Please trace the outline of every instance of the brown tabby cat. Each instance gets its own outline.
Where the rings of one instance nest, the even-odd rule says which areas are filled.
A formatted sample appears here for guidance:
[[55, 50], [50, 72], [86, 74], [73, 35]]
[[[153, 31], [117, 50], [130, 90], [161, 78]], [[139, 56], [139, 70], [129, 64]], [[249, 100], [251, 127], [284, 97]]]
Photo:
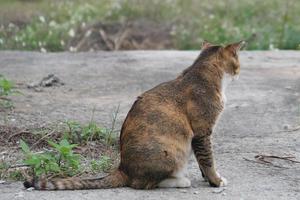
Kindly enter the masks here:
[[120, 141], [121, 162], [117, 170], [105, 177], [97, 179], [83, 179], [75, 178], [28, 181], [24, 182], [24, 187], [34, 187], [41, 190], [63, 190], [109, 188], [122, 187], [127, 186], [138, 189], [150, 189], [158, 187], [190, 187], [191, 183], [185, 176], [185, 170], [192, 149], [196, 157], [203, 176], [211, 186], [219, 187], [226, 185], [226, 179], [220, 176], [216, 171], [212, 152], [211, 141], [212, 132], [224, 107], [225, 98], [224, 93], [226, 76], [233, 77], [239, 74], [240, 66], [237, 54], [244, 42], [243, 41], [225, 46], [215, 46], [205, 42], [201, 53], [192, 66], [183, 71], [176, 79], [159, 85], [139, 96], [133, 105], [126, 118], [121, 130]]

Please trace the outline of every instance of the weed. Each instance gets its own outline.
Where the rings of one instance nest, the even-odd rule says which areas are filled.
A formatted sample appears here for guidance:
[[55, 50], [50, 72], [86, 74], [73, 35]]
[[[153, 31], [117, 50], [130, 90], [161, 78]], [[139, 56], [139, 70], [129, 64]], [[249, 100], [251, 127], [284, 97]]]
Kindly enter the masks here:
[[[99, 140], [100, 140], [109, 145], [111, 145], [115, 144], [117, 136], [116, 132], [114, 130], [99, 126], [93, 121], [90, 122], [86, 125], [82, 125], [78, 122], [74, 121], [67, 121], [66, 123], [68, 128], [65, 132], [64, 137], [70, 141], [81, 144], [87, 143], [88, 141]], [[114, 129], [114, 124], [113, 127]]]
[[0, 179], [7, 179], [17, 181], [23, 181], [25, 179], [24, 176], [24, 171], [25, 171], [22, 165], [18, 166], [11, 166], [7, 163], [3, 161], [0, 161]]
[[67, 130], [64, 131], [64, 135], [63, 137], [69, 141], [73, 142], [71, 143], [76, 143], [83, 144], [82, 135], [81, 137], [82, 128], [81, 124], [79, 122], [73, 121], [69, 120], [71, 121], [66, 121], [65, 123], [67, 126]]
[[51, 141], [49, 141], [49, 144], [54, 147], [54, 148], [58, 154], [56, 157], [57, 163], [61, 170], [62, 171], [66, 174], [69, 175], [73, 175], [77, 173], [79, 169], [80, 165], [80, 155], [73, 153], [73, 148], [77, 146], [77, 144], [70, 144], [67, 140], [63, 139], [57, 144]]
[[[5, 163], [1, 161], [0, 164], [0, 170], [4, 170], [8, 168], [8, 167], [7, 163]], [[1, 176], [0, 175], [0, 177], [1, 177]]]
[[83, 139], [87, 141], [88, 140], [92, 140], [103, 139], [103, 137], [105, 134], [105, 129], [101, 127], [99, 127], [95, 122], [91, 122], [84, 126], [82, 126], [82, 134], [81, 134]]
[[[81, 160], [80, 155], [74, 153], [72, 149], [78, 145], [76, 144], [70, 144], [65, 138], [58, 143], [53, 142], [48, 140], [48, 142], [51, 147], [51, 149], [45, 152], [39, 152], [35, 153], [31, 151], [28, 145], [21, 139], [20, 144], [22, 150], [25, 157], [23, 161], [24, 164], [29, 166], [32, 169], [33, 175], [38, 177], [43, 175], [50, 176], [73, 176], [82, 172], [83, 172], [83, 168], [81, 164]], [[112, 166], [112, 162], [110, 157], [106, 156], [102, 156], [97, 160], [94, 159], [90, 161], [90, 167], [91, 171], [95, 173], [99, 172], [106, 171]], [[18, 180], [22, 179], [22, 178], [17, 170], [16, 172], [12, 172], [8, 175], [11, 179]], [[7, 165], [1, 164], [0, 167], [0, 178], [2, 173], [5, 174], [4, 170], [7, 171]]]
[[0, 96], [7, 96], [11, 94], [12, 94], [12, 90], [14, 85], [13, 84], [10, 80], [6, 79], [3, 75], [0, 74]]
[[25, 178], [24, 177], [21, 171], [16, 170], [14, 171], [9, 172], [8, 177], [8, 179], [16, 181], [24, 181]]
[[112, 162], [110, 157], [106, 156], [102, 156], [98, 159], [100, 160], [93, 160], [90, 162], [91, 168], [94, 173], [98, 172], [105, 171], [109, 170], [112, 165]]
[[0, 163], [0, 179], [4, 179], [4, 178], [6, 174], [6, 170], [7, 171], [9, 167], [8, 164], [2, 161]]
[[68, 140], [62, 139], [58, 144], [54, 142], [48, 141], [51, 146], [54, 148], [50, 151], [39, 153], [35, 153], [31, 152], [29, 146], [22, 140], [20, 141], [20, 145], [23, 152], [25, 156], [25, 160], [23, 162], [28, 165], [32, 168], [35, 176], [39, 176], [44, 174], [49, 175], [49, 174], [54, 175], [72, 176], [79, 172], [80, 166], [80, 155], [73, 153], [73, 148], [77, 146], [76, 144], [69, 144]]
[[11, 101], [7, 96], [17, 93], [17, 92], [13, 90], [14, 86], [13, 82], [7, 79], [2, 75], [0, 73], [0, 107], [5, 108], [12, 108], [13, 106], [12, 102]]
[[116, 109], [114, 113], [113, 111], [112, 118], [112, 125], [110, 129], [107, 129], [108, 133], [107, 131], [106, 137], [107, 135], [106, 139], [106, 143], [110, 145], [114, 144], [115, 142], [116, 144], [117, 134], [115, 128], [117, 120], [118, 112], [119, 114], [120, 105], [121, 104], [119, 104]]

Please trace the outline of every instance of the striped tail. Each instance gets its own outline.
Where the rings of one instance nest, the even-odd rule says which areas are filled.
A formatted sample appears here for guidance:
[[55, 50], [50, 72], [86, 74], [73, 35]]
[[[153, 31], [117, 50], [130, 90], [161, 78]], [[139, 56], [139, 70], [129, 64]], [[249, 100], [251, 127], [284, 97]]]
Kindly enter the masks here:
[[96, 179], [86, 179], [76, 178], [58, 179], [54, 179], [48, 180], [42, 179], [35, 181], [25, 181], [24, 183], [24, 187], [26, 188], [33, 187], [38, 190], [74, 190], [95, 189], [105, 189], [110, 188], [123, 187], [127, 185], [127, 179], [128, 181], [127, 175], [126, 175], [122, 172], [118, 170], [114, 172], [105, 177], [100, 178]]

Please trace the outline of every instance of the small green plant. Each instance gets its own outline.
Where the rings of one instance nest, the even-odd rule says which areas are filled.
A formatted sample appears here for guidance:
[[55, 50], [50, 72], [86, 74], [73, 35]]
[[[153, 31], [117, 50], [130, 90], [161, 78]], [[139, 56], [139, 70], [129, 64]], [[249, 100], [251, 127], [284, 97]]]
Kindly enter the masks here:
[[67, 126], [67, 128], [64, 132], [64, 133], [63, 137], [69, 141], [71, 141], [73, 143], [77, 143], [82, 144], [83, 142], [81, 135], [82, 129], [81, 124], [79, 122], [73, 121], [69, 120], [71, 121], [66, 121], [65, 123]]
[[80, 168], [80, 155], [73, 152], [73, 148], [77, 146], [77, 144], [70, 144], [66, 139], [62, 139], [58, 144], [54, 142], [50, 141], [47, 142], [52, 146], [53, 146], [57, 153], [55, 157], [58, 165], [63, 173], [67, 175], [71, 175], [71, 176], [76, 174]]
[[80, 155], [73, 153], [73, 148], [78, 145], [74, 144], [70, 144], [67, 140], [64, 139], [57, 143], [48, 140], [49, 145], [53, 148], [52, 151], [49, 151], [41, 153], [33, 153], [30, 149], [28, 145], [22, 140], [20, 141], [20, 145], [23, 152], [25, 156], [24, 163], [30, 166], [33, 170], [35, 176], [46, 175], [58, 175], [58, 174], [66, 176], [72, 176], [79, 172], [80, 166]]
[[6, 173], [7, 170], [9, 166], [8, 165], [8, 164], [2, 161], [0, 163], [0, 179], [3, 179], [5, 177]]
[[12, 82], [4, 77], [4, 76], [0, 74], [0, 96], [7, 96], [13, 93], [13, 86], [14, 86]]
[[8, 179], [16, 181], [20, 181], [24, 180], [24, 177], [22, 173], [20, 172], [22, 171], [15, 170], [17, 171], [13, 171], [9, 172], [8, 177]]
[[92, 121], [93, 122], [88, 123], [87, 125], [82, 127], [82, 134], [81, 134], [83, 139], [86, 140], [92, 140], [101, 139], [101, 137], [105, 131], [105, 129], [101, 127], [99, 127], [96, 123]]
[[12, 102], [11, 101], [8, 97], [9, 95], [18, 94], [19, 92], [14, 90], [14, 86], [13, 82], [7, 79], [2, 75], [0, 73], [0, 107], [7, 108], [12, 108], [13, 106]]
[[[6, 170], [8, 168], [8, 164], [2, 161], [0, 163], [0, 172], [2, 170]], [[0, 177], [1, 177], [1, 176], [0, 175]]]
[[82, 125], [78, 122], [74, 121], [67, 121], [66, 123], [68, 128], [65, 132], [64, 137], [70, 141], [81, 144], [85, 143], [89, 141], [98, 140], [100, 140], [104, 142], [109, 145], [113, 145], [116, 141], [117, 134], [116, 134], [114, 130], [99, 126], [93, 121], [90, 122], [86, 125]]
[[100, 160], [92, 160], [90, 164], [91, 164], [91, 168], [94, 173], [103, 171], [107, 171], [112, 166], [112, 162], [110, 157], [108, 156], [102, 156], [98, 159]]
[[109, 145], [113, 145], [114, 144], [116, 140], [116, 136], [115, 132], [111, 129], [103, 127], [99, 127], [95, 122], [91, 122], [85, 126], [83, 126], [82, 133], [82, 135], [83, 139], [88, 140], [100, 140], [104, 142]]
[[14, 167], [14, 166], [12, 167], [7, 163], [3, 161], [0, 161], [0, 180], [7, 179], [17, 181], [22, 181], [24, 180], [24, 176], [21, 168]]

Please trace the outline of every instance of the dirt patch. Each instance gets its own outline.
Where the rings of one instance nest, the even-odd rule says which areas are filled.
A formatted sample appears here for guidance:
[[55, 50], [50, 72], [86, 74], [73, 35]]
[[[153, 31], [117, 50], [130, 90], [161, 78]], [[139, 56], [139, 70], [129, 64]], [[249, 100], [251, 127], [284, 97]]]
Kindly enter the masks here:
[[170, 25], [155, 23], [148, 20], [139, 20], [131, 22], [123, 23], [104, 23], [100, 22], [83, 28], [82, 27], [78, 29], [75, 37], [71, 39], [68, 45], [68, 50], [75, 51], [86, 51], [109, 50], [135, 50], [139, 49], [142, 50], [153, 49], [151, 50], [170, 49], [175, 47], [172, 40], [172, 26]]
[[[39, 135], [35, 134], [31, 131], [28, 129], [21, 129], [16, 127], [10, 126], [2, 126], [4, 125], [0, 126], [0, 143], [1, 147], [5, 148], [14, 147], [18, 147], [19, 143], [19, 142], [21, 139], [25, 141], [31, 146], [37, 142], [41, 138]], [[47, 145], [48, 144], [44, 141], [40, 141], [39, 144], [33, 145], [36, 146], [38, 148], [40, 148]]]
[[[32, 151], [38, 151], [44, 148], [49, 148], [49, 145], [47, 141], [51, 140], [56, 142], [62, 139], [64, 134], [65, 128], [63, 127], [56, 128], [52, 127], [43, 127], [28, 129], [21, 129], [17, 127], [11, 126], [6, 126], [0, 125], [0, 144], [1, 148], [19, 147], [19, 140], [23, 140], [30, 146]], [[75, 153], [83, 154], [90, 158], [95, 158], [93, 159], [99, 158], [99, 155], [112, 155], [112, 153], [116, 152], [117, 144], [113, 146], [107, 145], [100, 141], [86, 141], [75, 148]]]
[[[50, 140], [58, 143], [63, 137], [65, 130], [65, 128], [60, 125], [59, 127], [54, 127], [54, 126], [34, 128], [22, 129], [12, 126], [6, 126], [0, 125], [0, 179], [24, 180], [24, 177], [32, 177], [32, 170], [26, 165], [21, 161], [26, 158], [21, 151], [20, 144], [20, 140], [25, 141], [29, 145], [31, 152], [37, 152], [41, 153], [52, 149], [48, 142]], [[84, 159], [81, 159], [81, 166], [85, 168], [78, 172], [75, 176], [86, 176], [86, 174], [98, 174], [99, 176], [99, 171], [95, 172], [90, 170], [92, 169], [89, 166], [91, 160], [98, 160], [102, 156], [108, 156], [111, 161], [111, 168], [114, 168], [119, 163], [119, 159], [118, 153], [116, 150], [117, 146], [108, 145], [99, 140], [97, 141], [88, 141], [84, 142], [73, 149], [75, 154], [84, 155]]]

